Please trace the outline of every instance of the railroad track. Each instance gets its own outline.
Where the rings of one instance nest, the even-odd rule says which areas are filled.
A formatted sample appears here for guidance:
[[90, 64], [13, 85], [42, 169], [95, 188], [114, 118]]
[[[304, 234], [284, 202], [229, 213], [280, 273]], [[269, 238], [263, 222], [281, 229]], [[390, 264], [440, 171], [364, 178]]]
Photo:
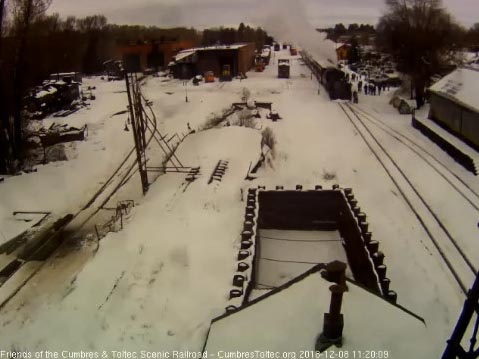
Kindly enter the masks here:
[[[365, 120], [389, 135], [409, 149], [417, 155], [429, 166], [445, 180], [450, 184], [454, 191], [455, 191], [469, 203], [475, 210], [479, 212], [479, 193], [474, 189], [464, 180], [450, 169], [447, 165], [442, 162], [425, 148], [412, 139], [398, 131], [380, 119], [358, 106], [352, 105], [347, 105], [349, 108]], [[476, 199], [471, 201], [471, 197]]]
[[[418, 220], [427, 235], [438, 252], [442, 260], [464, 294], [468, 293], [468, 287], [474, 280], [477, 273], [477, 269], [466, 252], [457, 242], [441, 219], [398, 163], [391, 155], [384, 145], [370, 129], [372, 122], [367, 120], [354, 106], [339, 103], [339, 107], [345, 114], [390, 178], [407, 204]], [[401, 136], [383, 123], [376, 121], [376, 125], [389, 135], [397, 139], [436, 171], [440, 171], [427, 156], [419, 146], [411, 140]], [[468, 185], [461, 188], [441, 171], [448, 184], [464, 198], [466, 188], [473, 191]], [[467, 201], [471, 205], [477, 210], [475, 202]]]
[[[136, 159], [133, 155], [135, 151], [134, 146], [125, 156], [102, 185], [80, 209], [73, 214], [69, 214], [55, 222], [51, 228], [46, 229], [52, 233], [41, 241], [42, 243], [34, 244], [38, 247], [21, 260], [17, 259], [15, 253], [20, 253], [24, 250], [22, 246], [18, 247], [11, 255], [13, 262], [7, 265], [15, 264], [14, 269], [0, 285], [0, 289], [16, 273], [20, 271], [23, 277], [14, 288], [9, 288], [10, 293], [4, 293], [0, 290], [0, 309], [4, 307], [44, 266], [48, 257], [52, 255], [60, 247], [62, 242], [61, 233], [68, 228], [75, 233], [82, 230], [107, 204], [116, 193], [138, 172]], [[169, 145], [162, 142], [161, 135], [157, 129], [157, 120], [150, 103], [140, 92], [141, 98], [149, 111], [149, 115], [143, 107], [142, 110], [147, 120], [147, 125], [150, 135], [146, 142], [147, 147], [154, 141], [160, 146], [165, 153], [170, 153], [170, 160], [175, 160], [181, 164], [177, 158], [173, 150]], [[39, 256], [43, 259], [33, 269], [24, 275], [22, 271], [26, 263], [33, 261], [38, 261]]]

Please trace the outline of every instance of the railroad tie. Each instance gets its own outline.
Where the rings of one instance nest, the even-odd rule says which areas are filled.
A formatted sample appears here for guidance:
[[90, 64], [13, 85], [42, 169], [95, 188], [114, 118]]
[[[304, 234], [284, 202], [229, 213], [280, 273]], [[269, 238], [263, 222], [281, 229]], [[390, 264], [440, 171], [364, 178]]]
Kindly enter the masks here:
[[208, 184], [210, 184], [214, 181], [221, 182], [222, 179], [225, 174], [228, 167], [229, 161], [223, 160], [219, 160], [212, 173], [208, 182]]
[[192, 182], [197, 179], [200, 175], [200, 168], [199, 166], [197, 167], [192, 167], [189, 171], [186, 177], [186, 181], [188, 182]]

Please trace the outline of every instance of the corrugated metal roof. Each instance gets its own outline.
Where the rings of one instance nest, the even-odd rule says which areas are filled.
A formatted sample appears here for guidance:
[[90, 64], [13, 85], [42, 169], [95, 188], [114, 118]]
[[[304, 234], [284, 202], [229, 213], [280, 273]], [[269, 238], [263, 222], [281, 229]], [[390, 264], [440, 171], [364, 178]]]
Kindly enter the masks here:
[[187, 49], [189, 50], [184, 50], [178, 53], [175, 57], [175, 61], [179, 61], [197, 52], [196, 51], [195, 49]]

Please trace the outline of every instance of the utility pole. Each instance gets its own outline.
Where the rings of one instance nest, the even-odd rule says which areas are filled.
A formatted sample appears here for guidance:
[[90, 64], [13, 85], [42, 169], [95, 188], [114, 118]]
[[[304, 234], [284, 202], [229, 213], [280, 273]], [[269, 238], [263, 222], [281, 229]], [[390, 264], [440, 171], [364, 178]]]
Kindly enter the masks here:
[[[463, 359], [468, 359], [479, 358], [479, 349], [476, 348], [477, 339], [479, 327], [479, 273], [477, 273], [472, 288], [468, 291], [466, 299], [464, 303], [463, 308], [450, 339], [447, 342], [447, 346], [442, 356], [442, 359], [454, 359], [458, 358]], [[464, 335], [468, 329], [469, 325], [474, 313], [476, 314], [476, 319], [468, 351], [463, 348], [461, 344], [463, 340]]]
[[134, 139], [137, 160], [141, 181], [143, 194], [145, 195], [149, 187], [146, 164], [146, 141], [145, 136], [146, 126], [144, 122], [142, 102], [141, 95], [139, 91], [136, 76], [136, 74], [125, 71], [125, 79], [127, 91], [132, 131]]
[[188, 102], [188, 98], [187, 87], [188, 81], [184, 81], [183, 83], [185, 87], [185, 102]]

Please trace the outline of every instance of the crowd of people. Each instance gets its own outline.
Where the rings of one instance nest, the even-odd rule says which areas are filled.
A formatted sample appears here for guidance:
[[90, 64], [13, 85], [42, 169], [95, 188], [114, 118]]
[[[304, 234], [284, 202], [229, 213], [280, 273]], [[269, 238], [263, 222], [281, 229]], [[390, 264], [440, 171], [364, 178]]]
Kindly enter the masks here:
[[371, 96], [381, 95], [381, 92], [389, 91], [390, 85], [383, 82], [378, 84], [373, 82], [369, 82], [363, 77], [354, 73], [346, 74], [346, 80], [351, 86], [352, 100], [354, 103], [358, 103], [358, 93], [364, 93], [364, 95], [373, 95]]

